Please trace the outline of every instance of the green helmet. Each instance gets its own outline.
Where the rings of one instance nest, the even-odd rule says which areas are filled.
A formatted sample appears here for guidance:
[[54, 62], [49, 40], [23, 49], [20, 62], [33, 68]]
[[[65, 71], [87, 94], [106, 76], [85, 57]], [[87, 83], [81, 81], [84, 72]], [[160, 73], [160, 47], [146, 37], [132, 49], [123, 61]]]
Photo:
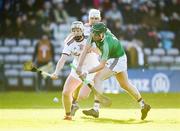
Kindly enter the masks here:
[[92, 27], [92, 32], [96, 34], [105, 33], [107, 29], [106, 25], [102, 22], [97, 22], [99, 23], [95, 23]]

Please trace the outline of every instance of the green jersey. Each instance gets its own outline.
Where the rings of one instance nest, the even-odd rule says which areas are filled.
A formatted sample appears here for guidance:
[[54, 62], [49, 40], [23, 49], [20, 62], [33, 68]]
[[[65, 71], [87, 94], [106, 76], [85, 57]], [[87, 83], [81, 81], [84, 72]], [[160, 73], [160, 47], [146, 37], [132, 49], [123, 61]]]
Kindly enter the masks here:
[[118, 58], [124, 55], [125, 53], [123, 48], [119, 40], [108, 30], [107, 30], [104, 35], [105, 35], [103, 40], [99, 42], [93, 41], [92, 39], [92, 35], [90, 35], [89, 41], [88, 43], [92, 45], [93, 42], [95, 42], [96, 46], [100, 49], [101, 53], [101, 59], [103, 60], [107, 60], [111, 58]]

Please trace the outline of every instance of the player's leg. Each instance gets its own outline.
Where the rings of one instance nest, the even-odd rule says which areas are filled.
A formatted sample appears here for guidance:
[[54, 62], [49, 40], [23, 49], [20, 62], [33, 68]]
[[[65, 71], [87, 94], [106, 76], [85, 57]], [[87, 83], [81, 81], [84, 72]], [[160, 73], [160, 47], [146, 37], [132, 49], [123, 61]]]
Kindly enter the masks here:
[[[103, 89], [102, 84], [104, 80], [113, 75], [113, 73], [109, 68], [105, 67], [103, 68], [105, 69], [103, 69], [96, 74], [94, 80], [94, 86], [98, 92], [99, 92], [103, 93]], [[96, 118], [100, 117], [99, 116], [99, 113], [100, 103], [98, 99], [98, 98], [95, 97], [94, 105], [92, 109], [88, 110], [83, 110], [83, 112], [85, 115], [92, 116]]]
[[[88, 86], [84, 84], [80, 90], [78, 100], [88, 99], [87, 98], [89, 97], [91, 90]], [[88, 74], [86, 77], [86, 80], [92, 85], [94, 86], [94, 80], [96, 73], [90, 73], [92, 74]]]
[[84, 85], [83, 85], [79, 92], [78, 101], [80, 101], [88, 98], [90, 94], [91, 90], [88, 86]]
[[85, 85], [84, 86], [82, 82], [74, 92], [73, 95], [73, 99], [71, 109], [71, 115], [74, 116], [76, 112], [79, 108], [79, 105], [78, 104], [79, 100], [86, 99], [89, 95], [91, 90], [86, 86]]
[[[91, 52], [87, 54], [83, 63], [82, 70], [82, 71], [86, 71], [92, 69], [94, 67], [98, 66], [99, 64], [99, 55], [95, 54], [97, 53]], [[79, 100], [88, 98], [89, 94], [90, 94], [91, 90], [88, 86], [84, 85], [83, 86], [80, 90], [79, 95]], [[94, 85], [94, 78], [96, 74], [97, 73], [91, 73], [90, 75], [89, 73], [86, 77], [86, 80], [92, 84], [90, 85]]]
[[73, 93], [73, 101], [77, 101], [79, 98], [79, 93], [82, 88], [83, 84], [82, 82], [76, 89]]
[[72, 95], [74, 91], [81, 83], [81, 81], [77, 80], [77, 79], [70, 75], [69, 75], [67, 79], [66, 80], [63, 90], [62, 98], [63, 106], [64, 106], [67, 118], [71, 116], [71, 112], [72, 100]]
[[135, 86], [134, 86], [130, 83], [128, 79], [128, 75], [126, 71], [122, 71], [124, 72], [120, 72], [115, 75], [116, 77], [116, 78], [123, 89], [125, 89], [134, 99], [138, 101], [140, 98], [141, 100], [141, 95]]
[[73, 100], [71, 110], [71, 115], [74, 116], [76, 112], [79, 108], [78, 101], [85, 99], [87, 99], [88, 98], [91, 91], [91, 89], [84, 84], [82, 82], [80, 86], [79, 84], [79, 87], [74, 91], [73, 96]]
[[139, 102], [139, 103], [143, 110], [145, 107], [145, 110], [146, 111], [142, 110], [143, 114], [142, 112], [142, 118], [140, 119], [145, 119], [146, 116], [148, 111], [150, 110], [150, 106], [144, 103], [144, 101], [141, 96], [140, 92], [138, 90], [135, 86], [131, 84], [128, 78], [127, 69], [127, 59], [126, 55], [125, 55], [121, 57], [117, 60], [116, 61], [116, 65], [108, 67], [115, 72], [119, 72], [115, 74], [116, 78], [123, 89], [127, 91], [135, 100]]
[[79, 108], [78, 102], [80, 89], [82, 88], [83, 84], [82, 82], [76, 89], [73, 93], [73, 99], [71, 109], [71, 115], [74, 116], [76, 112]]
[[123, 71], [123, 72], [118, 73], [114, 76], [116, 76], [116, 78], [123, 89], [125, 89], [138, 103], [139, 101], [140, 107], [141, 105], [142, 111], [141, 109], [142, 114], [141, 118], [142, 120], [146, 118], [147, 114], [151, 107], [147, 104], [146, 104], [142, 98], [141, 94], [140, 93], [136, 87], [129, 82], [128, 77], [127, 71]]

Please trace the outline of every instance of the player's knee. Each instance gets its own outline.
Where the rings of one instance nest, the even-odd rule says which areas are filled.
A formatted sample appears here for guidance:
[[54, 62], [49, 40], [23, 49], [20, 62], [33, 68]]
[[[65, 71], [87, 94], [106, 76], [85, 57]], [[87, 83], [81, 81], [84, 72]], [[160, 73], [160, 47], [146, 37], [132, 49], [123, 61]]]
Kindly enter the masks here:
[[72, 95], [71, 94], [71, 92], [69, 91], [63, 91], [62, 95], [67, 97], [68, 96]]

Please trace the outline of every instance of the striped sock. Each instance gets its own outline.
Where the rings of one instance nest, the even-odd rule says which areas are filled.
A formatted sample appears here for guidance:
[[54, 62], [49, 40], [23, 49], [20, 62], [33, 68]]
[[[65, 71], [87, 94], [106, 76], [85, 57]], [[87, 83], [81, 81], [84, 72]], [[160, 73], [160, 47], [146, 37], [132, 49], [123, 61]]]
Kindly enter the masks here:
[[93, 109], [96, 111], [98, 111], [100, 107], [100, 102], [97, 100], [94, 101], [94, 105]]
[[142, 109], [143, 108], [144, 108], [145, 103], [143, 99], [141, 97], [138, 101], [138, 102]]

